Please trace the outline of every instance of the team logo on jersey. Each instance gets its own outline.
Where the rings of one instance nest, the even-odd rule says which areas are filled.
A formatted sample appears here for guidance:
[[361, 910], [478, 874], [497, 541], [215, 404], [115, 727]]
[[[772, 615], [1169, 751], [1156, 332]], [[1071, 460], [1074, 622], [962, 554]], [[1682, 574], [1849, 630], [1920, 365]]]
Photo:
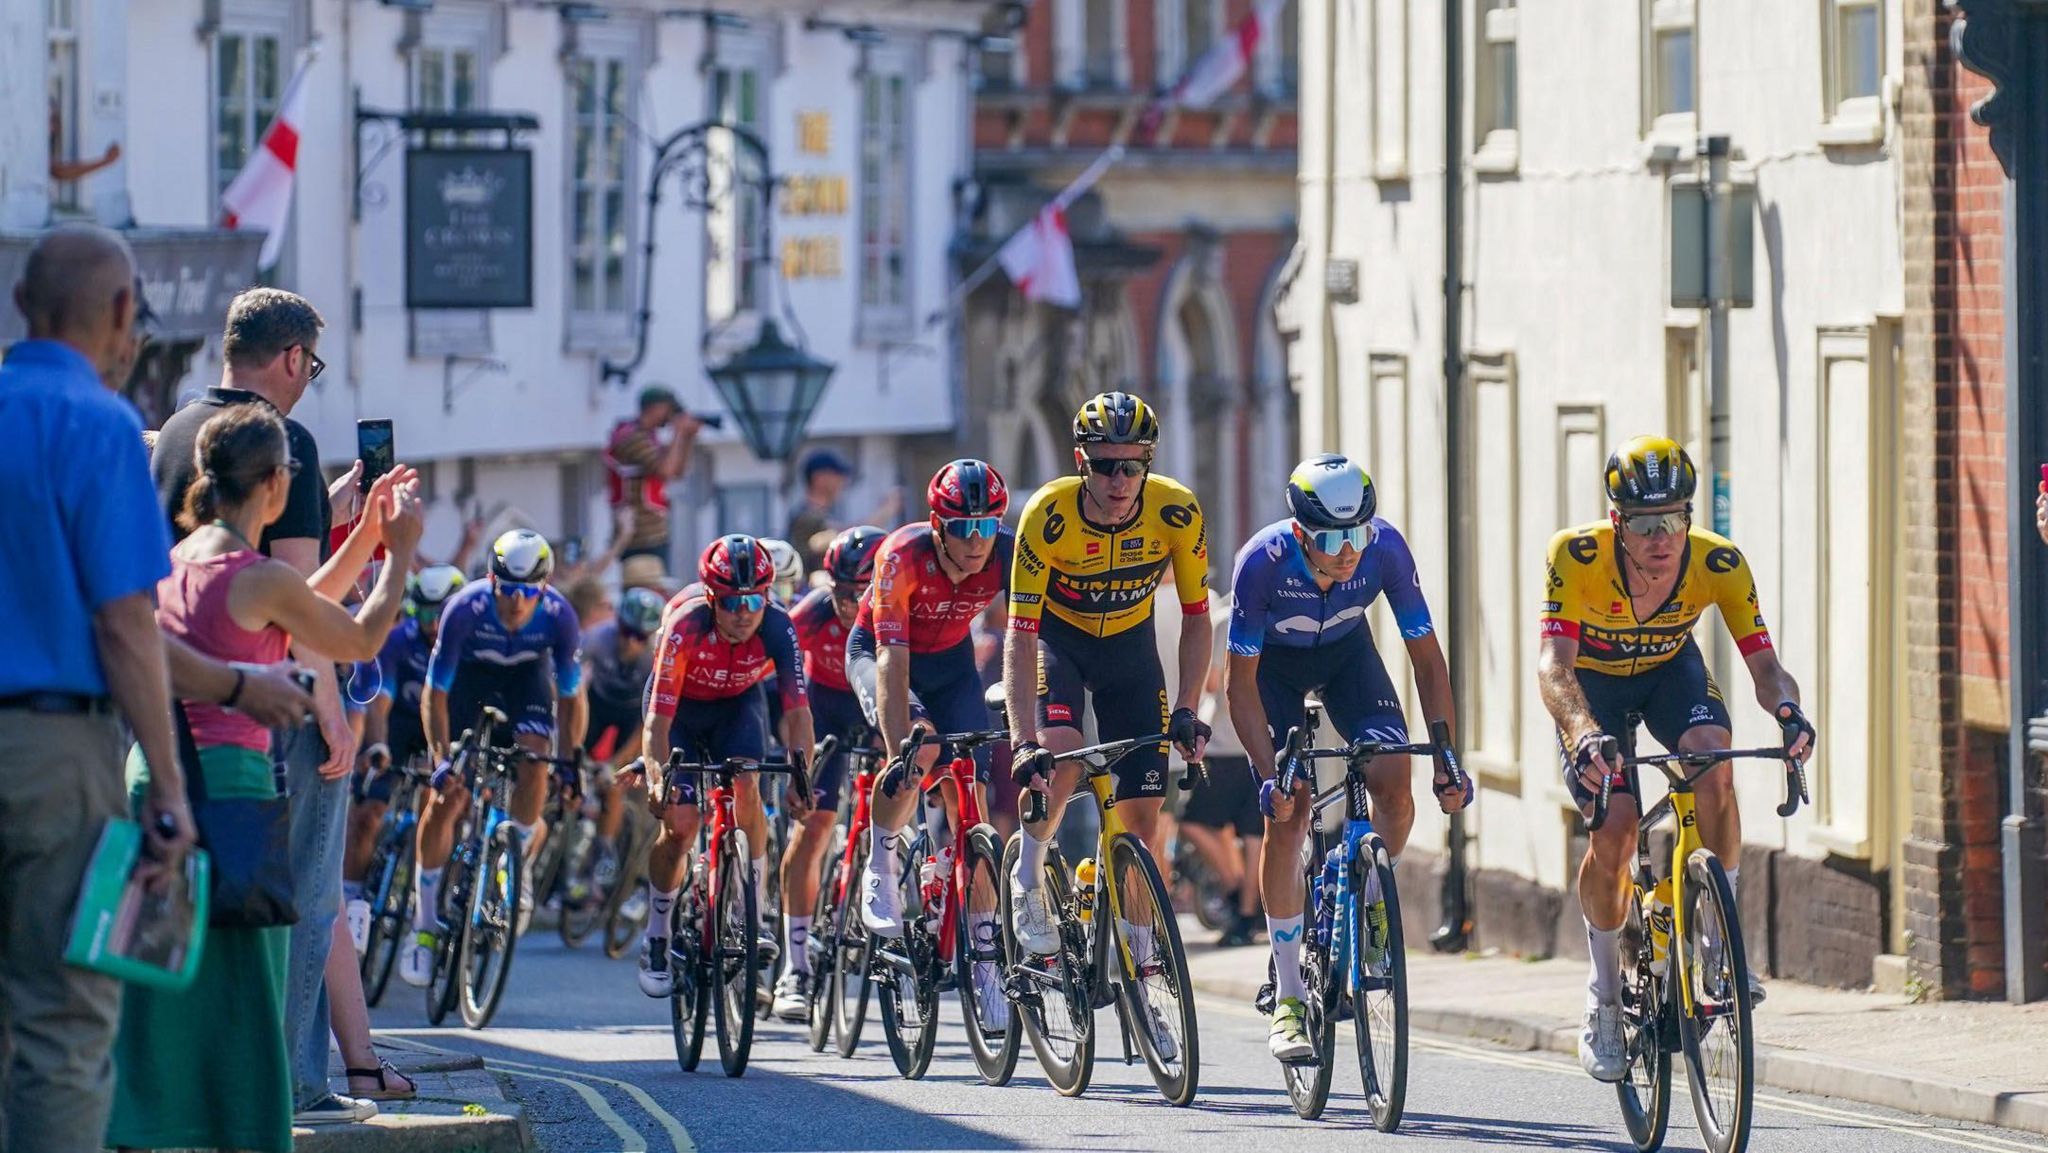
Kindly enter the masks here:
[[1289, 538], [1277, 537], [1266, 542], [1264, 549], [1269, 558], [1277, 561], [1285, 555], [1285, 541]]
[[1591, 564], [1598, 555], [1598, 542], [1593, 536], [1580, 536], [1572, 539], [1567, 545], [1567, 551], [1572, 558], [1582, 564]]
[[1045, 570], [1046, 564], [1029, 545], [1025, 544], [1017, 554], [1016, 559], [1018, 567], [1028, 575], [1036, 576]]
[[1063, 514], [1054, 511], [1046, 519], [1043, 529], [1043, 537], [1046, 543], [1054, 544], [1063, 536], [1066, 526]]
[[1143, 549], [1145, 544], [1144, 537], [1130, 537], [1120, 541], [1119, 548], [1126, 551], [1134, 551]]
[[1161, 521], [1168, 526], [1177, 529], [1185, 528], [1193, 523], [1196, 510], [1192, 505], [1169, 505], [1161, 509], [1160, 515]]
[[1552, 590], [1559, 590], [1565, 585], [1554, 564], [1546, 565], [1547, 573], [1547, 586]]
[[1741, 565], [1741, 557], [1737, 550], [1727, 547], [1716, 547], [1708, 553], [1705, 563], [1709, 571], [1720, 574], [1731, 572]]

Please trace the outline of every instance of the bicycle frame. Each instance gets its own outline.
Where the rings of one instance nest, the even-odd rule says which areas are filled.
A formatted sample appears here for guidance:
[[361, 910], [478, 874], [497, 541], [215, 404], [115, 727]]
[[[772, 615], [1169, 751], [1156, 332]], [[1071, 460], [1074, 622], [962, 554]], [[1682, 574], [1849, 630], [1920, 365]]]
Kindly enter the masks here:
[[[700, 809], [709, 807], [709, 816], [700, 824], [697, 862], [706, 876], [705, 923], [700, 938], [698, 963], [707, 968], [712, 965], [716, 943], [710, 930], [710, 921], [727, 884], [732, 882], [718, 865], [726, 841], [738, 827], [734, 809], [733, 783], [739, 773], [751, 771], [763, 774], [796, 772], [790, 765], [761, 763], [734, 758], [717, 765], [689, 764], [678, 751], [673, 754], [663, 780], [663, 797], [667, 797], [679, 789], [681, 775], [688, 773], [700, 773], [711, 779], [711, 788], [700, 801]], [[808, 788], [799, 776], [798, 787]]]
[[867, 836], [872, 823], [871, 796], [877, 774], [874, 766], [880, 754], [874, 750], [850, 749], [845, 752], [850, 757], [859, 757], [862, 767], [853, 775], [851, 783], [851, 812], [847, 822], [847, 835], [841, 851], [841, 861], [833, 896], [835, 905], [843, 906], [852, 887], [858, 884], [858, 878], [853, 875], [856, 856], [862, 838]]
[[993, 730], [931, 737], [920, 732], [913, 737], [905, 759], [905, 764], [927, 740], [940, 745], [940, 759], [920, 782], [921, 806], [935, 803], [933, 796], [949, 781], [956, 787], [958, 820], [954, 822], [952, 870], [947, 874], [940, 906], [931, 912], [939, 917], [937, 957], [952, 958], [957, 944], [956, 913], [965, 900], [968, 886], [967, 865], [970, 832], [984, 820], [975, 793], [975, 763], [971, 754], [975, 746], [1009, 738], [1008, 732]]

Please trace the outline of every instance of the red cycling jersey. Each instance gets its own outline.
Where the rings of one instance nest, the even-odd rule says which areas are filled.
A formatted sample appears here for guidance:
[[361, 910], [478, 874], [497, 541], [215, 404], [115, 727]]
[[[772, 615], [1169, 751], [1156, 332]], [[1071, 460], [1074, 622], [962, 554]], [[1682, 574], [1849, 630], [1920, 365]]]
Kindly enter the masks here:
[[716, 701], [737, 698], [772, 675], [777, 678], [784, 712], [809, 705], [794, 628], [782, 608], [767, 606], [759, 629], [747, 640], [736, 645], [720, 637], [713, 622], [713, 610], [709, 600], [676, 598], [666, 609], [651, 679], [649, 707], [656, 716], [674, 717], [679, 701]]
[[810, 592], [789, 612], [804, 660], [807, 677], [812, 685], [849, 693], [853, 691], [846, 672], [846, 641], [849, 631], [841, 622], [835, 608], [831, 590], [822, 588]]
[[875, 553], [875, 577], [869, 592], [862, 600], [855, 627], [872, 633], [880, 645], [908, 646], [913, 653], [933, 653], [951, 648], [967, 640], [972, 622], [990, 603], [1007, 593], [1015, 541], [1013, 530], [1000, 528], [993, 552], [982, 569], [956, 584], [942, 570], [938, 555], [938, 539], [929, 522], [905, 526], [888, 535]]

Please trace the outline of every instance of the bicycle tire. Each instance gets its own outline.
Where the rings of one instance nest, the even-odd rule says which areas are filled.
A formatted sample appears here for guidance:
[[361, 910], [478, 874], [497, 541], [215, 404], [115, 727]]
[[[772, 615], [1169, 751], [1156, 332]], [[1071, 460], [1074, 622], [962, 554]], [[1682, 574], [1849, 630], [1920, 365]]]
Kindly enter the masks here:
[[[1200, 1062], [1198, 1026], [1185, 953], [1168, 891], [1149, 851], [1135, 835], [1123, 832], [1110, 842], [1108, 884], [1116, 887], [1115, 899], [1105, 908], [1121, 910], [1126, 916], [1109, 918], [1117, 925], [1110, 938], [1123, 946], [1115, 954], [1116, 991], [1144, 1059], [1162, 1096], [1175, 1107], [1191, 1104], [1198, 1090]], [[1135, 907], [1149, 906], [1151, 957], [1139, 956], [1145, 937], [1131, 937], [1139, 923], [1130, 915]], [[1146, 1024], [1146, 1016], [1153, 1016], [1168, 1027], [1168, 1039], [1178, 1051], [1171, 1057], [1160, 1051], [1160, 1041]], [[1140, 968], [1132, 972], [1126, 960]], [[1171, 1035], [1177, 1023], [1179, 1035]]]
[[524, 838], [509, 825], [501, 823], [485, 844], [482, 865], [472, 886], [469, 916], [465, 921], [459, 970], [462, 976], [460, 1004], [464, 1021], [473, 1031], [486, 1028], [501, 1002], [517, 945], [524, 868]]
[[701, 1060], [710, 1009], [708, 986], [704, 979], [701, 948], [703, 938], [704, 914], [700, 893], [695, 885], [686, 882], [686, 888], [672, 906], [669, 937], [671, 985], [670, 998], [672, 1033], [679, 1066], [684, 1072], [694, 1072]]
[[1652, 1153], [1661, 1148], [1669, 1126], [1672, 1077], [1671, 1049], [1665, 1042], [1672, 1003], [1666, 981], [1651, 970], [1650, 942], [1641, 915], [1642, 890], [1635, 890], [1620, 941], [1623, 1032], [1629, 1058], [1628, 1076], [1615, 1087], [1629, 1137], [1637, 1153]]
[[[1680, 971], [1692, 990], [1693, 1012], [1679, 1011], [1679, 1032], [1698, 1129], [1710, 1153], [1742, 1153], [1746, 1149], [1753, 1115], [1754, 1077], [1754, 1041], [1748, 985], [1749, 973], [1737, 909], [1723, 866], [1710, 850], [1699, 847], [1688, 857], [1681, 897], [1686, 903], [1687, 940], [1682, 944], [1686, 960]], [[1707, 927], [1710, 917], [1718, 922], [1721, 932], [1719, 988], [1723, 1012], [1709, 1020], [1701, 1012], [1715, 977], [1699, 964], [1706, 942], [1694, 938]], [[1731, 1044], [1708, 1053], [1704, 1042], [1725, 1021]], [[1713, 1087], [1730, 1081], [1726, 1094], [1716, 1094]]]
[[1015, 898], [1010, 876], [1021, 849], [1021, 833], [1013, 835], [1004, 851], [1002, 923], [1006, 950], [1017, 970], [1032, 969], [1052, 980], [1033, 982], [1029, 996], [1012, 1002], [1046, 1078], [1061, 1095], [1072, 1097], [1084, 1093], [1091, 1079], [1095, 1053], [1094, 1005], [1087, 975], [1087, 961], [1092, 955], [1075, 923], [1074, 899], [1066, 868], [1056, 846], [1047, 848], [1044, 883], [1052, 887], [1055, 917], [1063, 941], [1060, 951], [1032, 967], [1024, 961], [1009, 912]]
[[637, 832], [638, 818], [629, 812], [620, 834], [620, 874], [606, 902], [602, 951], [608, 959], [617, 960], [626, 957], [642, 934], [647, 917], [651, 915], [651, 897], [642, 903], [643, 913], [637, 917], [626, 916], [623, 911], [625, 903], [646, 885], [646, 861], [652, 842], [652, 835]]
[[1215, 871], [1200, 849], [1183, 836], [1176, 840], [1173, 867], [1176, 894], [1179, 899], [1177, 906], [1191, 912], [1205, 930], [1221, 933], [1233, 923], [1236, 910], [1236, 894], [1223, 892]]
[[726, 837], [720, 855], [717, 883], [713, 886], [712, 949], [713, 968], [710, 981], [721, 1066], [728, 1077], [741, 1077], [745, 1072], [753, 1039], [759, 977], [758, 964], [759, 915], [744, 832], [735, 828]]
[[[909, 1081], [923, 1078], [935, 1050], [938, 1000], [936, 976], [935, 938], [924, 922], [924, 904], [918, 878], [929, 855], [928, 841], [920, 834], [903, 869], [903, 936], [894, 947], [884, 946], [876, 950], [881, 963], [877, 968], [880, 1016], [888, 1049], [900, 1075]], [[907, 972], [888, 956], [893, 951], [910, 960]]]
[[473, 872], [468, 861], [473, 847], [459, 842], [445, 869], [436, 915], [437, 930], [431, 975], [426, 989], [427, 1017], [431, 1025], [440, 1026], [450, 1012], [454, 1011], [460, 998], [458, 964], [461, 921], [449, 917], [450, 909], [467, 909], [469, 902], [468, 890]]
[[[812, 990], [807, 1021], [807, 1038], [813, 1052], [823, 1053], [831, 1042], [834, 1019], [832, 988], [837, 985], [836, 971], [838, 924], [834, 896], [843, 863], [843, 844], [838, 853], [828, 844], [815, 897], [811, 924], [813, 930], [806, 947], [811, 956]], [[833, 842], [839, 839], [836, 829]]]
[[842, 1058], [850, 1058], [857, 1049], [863, 1031], [873, 987], [871, 978], [873, 959], [868, 936], [859, 914], [860, 892], [870, 853], [869, 837], [864, 832], [856, 846], [848, 882], [847, 897], [836, 910], [834, 980], [832, 994], [836, 1053]]
[[1360, 967], [1371, 987], [1354, 990], [1354, 1035], [1363, 1086], [1375, 1129], [1389, 1134], [1399, 1127], [1405, 1104], [1409, 1031], [1403, 928], [1397, 890], [1383, 841], [1375, 834], [1368, 838], [1352, 862], [1353, 923], [1362, 934], [1365, 927], [1366, 869], [1377, 871], [1385, 906], [1388, 934], [1384, 954], [1377, 964], [1367, 965], [1363, 959], [1364, 942], [1353, 934], [1353, 948], [1360, 950]]
[[377, 879], [378, 895], [360, 964], [367, 1007], [376, 1007], [387, 990], [399, 949], [410, 935], [413, 898], [412, 867], [416, 852], [416, 842], [405, 826], [394, 826], [395, 852], [390, 845], [381, 846], [367, 875]]
[[[593, 832], [582, 855], [582, 863], [577, 875], [563, 878], [560, 912], [557, 922], [558, 937], [566, 948], [577, 950], [606, 919], [606, 907], [613, 895], [608, 891], [603, 899], [596, 899], [594, 873], [597, 843]], [[588, 884], [584, 900], [572, 903], [570, 891], [579, 880]], [[581, 839], [585, 835], [578, 822], [575, 836]], [[571, 855], [565, 850], [563, 854], [565, 861]]]
[[[1317, 1121], [1326, 1109], [1333, 1076], [1337, 1020], [1343, 994], [1342, 982], [1332, 974], [1329, 942], [1308, 931], [1316, 925], [1319, 914], [1312, 904], [1304, 905], [1304, 938], [1301, 950], [1303, 986], [1304, 1030], [1313, 1049], [1313, 1062], [1281, 1065], [1283, 1083], [1298, 1118]], [[1304, 894], [1315, 894], [1328, 848], [1325, 838], [1313, 838], [1307, 867]]]
[[[1017, 1024], [1002, 985], [1009, 969], [1009, 956], [1000, 930], [1003, 868], [995, 830], [984, 823], [969, 831], [963, 873], [967, 880], [962, 890], [955, 932], [955, 979], [969, 1048], [982, 1079], [990, 1086], [1003, 1086], [1012, 1079], [1021, 1048]], [[990, 1005], [984, 1005], [975, 982], [975, 964], [993, 964], [997, 991], [1002, 1007], [1002, 1029], [991, 1036], [994, 1023]], [[983, 911], [993, 916], [993, 939], [984, 943], [974, 939], [974, 907], [986, 901]]]

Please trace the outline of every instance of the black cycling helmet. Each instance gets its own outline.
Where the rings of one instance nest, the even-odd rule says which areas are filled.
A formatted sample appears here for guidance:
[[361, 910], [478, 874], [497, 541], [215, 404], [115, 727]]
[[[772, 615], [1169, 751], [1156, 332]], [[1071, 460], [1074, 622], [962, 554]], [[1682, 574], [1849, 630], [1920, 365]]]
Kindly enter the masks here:
[[1084, 403], [1076, 413], [1071, 430], [1076, 444], [1108, 443], [1153, 446], [1158, 440], [1160, 424], [1152, 409], [1136, 396], [1121, 391], [1098, 394]]
[[1307, 530], [1349, 529], [1370, 521], [1376, 513], [1376, 492], [1372, 481], [1363, 468], [1346, 456], [1330, 453], [1309, 458], [1299, 463], [1290, 476], [1287, 487], [1287, 498], [1293, 518]]
[[1696, 492], [1698, 477], [1696, 468], [1683, 447], [1673, 440], [1659, 436], [1638, 436], [1626, 442], [1609, 457], [1605, 471], [1605, 486], [1609, 499], [1617, 508], [1630, 509], [1689, 502]]
[[622, 631], [640, 638], [649, 637], [659, 628], [666, 602], [660, 595], [645, 587], [636, 587], [625, 591], [616, 614]]
[[834, 582], [860, 584], [869, 582], [873, 577], [875, 555], [887, 534], [882, 528], [870, 525], [863, 525], [845, 530], [836, 536], [823, 554], [823, 567]]

